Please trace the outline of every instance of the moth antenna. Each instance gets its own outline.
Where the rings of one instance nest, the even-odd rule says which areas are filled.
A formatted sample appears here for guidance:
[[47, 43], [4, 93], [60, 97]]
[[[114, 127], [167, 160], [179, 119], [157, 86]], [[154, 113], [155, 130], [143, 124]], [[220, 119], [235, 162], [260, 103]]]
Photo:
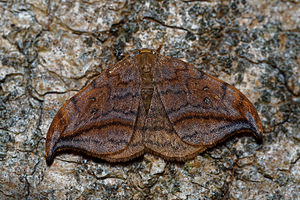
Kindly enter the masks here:
[[165, 34], [164, 34], [161, 42], [160, 45], [156, 51], [156, 52], [160, 53], [161, 50], [165, 41]]
[[116, 57], [112, 51], [111, 50], [110, 56], [111, 56], [107, 69], [108, 71], [112, 70], [114, 66], [113, 59], [111, 58], [115, 57], [116, 59]]

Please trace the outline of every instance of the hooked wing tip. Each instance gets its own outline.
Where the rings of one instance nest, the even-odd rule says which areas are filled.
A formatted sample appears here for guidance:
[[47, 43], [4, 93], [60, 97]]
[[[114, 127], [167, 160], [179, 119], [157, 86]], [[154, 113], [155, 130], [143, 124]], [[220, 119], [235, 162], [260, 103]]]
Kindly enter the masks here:
[[262, 144], [263, 142], [263, 136], [261, 132], [259, 131], [255, 131], [257, 132], [254, 132], [256, 140], [259, 144]]
[[53, 162], [53, 154], [47, 154], [46, 157], [46, 162], [49, 167]]
[[49, 167], [53, 162], [55, 154], [57, 148], [56, 147], [56, 141], [57, 140], [53, 141], [53, 137], [51, 140], [47, 140], [46, 143], [46, 151], [45, 149], [46, 155], [46, 162]]
[[58, 148], [59, 141], [59, 137], [61, 133], [59, 129], [55, 129], [55, 127], [51, 125], [48, 131], [46, 141], [45, 148], [46, 158], [46, 162], [49, 167], [53, 162], [54, 158], [59, 147]]
[[[256, 117], [258, 118], [256, 120], [253, 115], [249, 112], [248, 111], [245, 113], [248, 120], [248, 121], [252, 127], [252, 130], [258, 143], [260, 143], [260, 145], [263, 141], [263, 136], [262, 131], [263, 133], [261, 122], [259, 118], [260, 117]], [[256, 110], [252, 111], [258, 116]]]

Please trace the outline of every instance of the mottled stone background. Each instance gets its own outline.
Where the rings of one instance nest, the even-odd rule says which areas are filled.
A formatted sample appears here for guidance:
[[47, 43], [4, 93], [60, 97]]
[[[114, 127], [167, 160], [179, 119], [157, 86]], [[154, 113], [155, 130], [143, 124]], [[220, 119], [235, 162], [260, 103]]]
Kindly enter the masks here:
[[[117, 0], [111, 1], [99, 0], [65, 1], [25, 0], [23, 1], [0, 1], [0, 199], [300, 199], [300, 124], [300, 0], [281, 0], [192, 1]], [[179, 58], [195, 65], [212, 75], [226, 81], [241, 90], [255, 105], [261, 117], [264, 128], [264, 144], [257, 144], [252, 136], [234, 137], [184, 163], [167, 162], [160, 158], [148, 154], [138, 159], [122, 164], [113, 164], [73, 154], [63, 154], [57, 157], [51, 167], [46, 165], [44, 148], [46, 134], [51, 121], [62, 104], [101, 72], [133, 50], [143, 48], [158, 49], [162, 43], [161, 54]]]

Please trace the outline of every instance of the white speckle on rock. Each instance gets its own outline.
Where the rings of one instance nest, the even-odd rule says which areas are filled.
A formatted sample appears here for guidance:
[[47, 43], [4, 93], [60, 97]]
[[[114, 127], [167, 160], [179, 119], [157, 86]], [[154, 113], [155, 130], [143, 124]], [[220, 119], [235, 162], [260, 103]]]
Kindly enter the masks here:
[[159, 174], [163, 173], [165, 169], [166, 164], [164, 160], [160, 158], [158, 159], [154, 162], [152, 164], [151, 170], [150, 172], [152, 175]]

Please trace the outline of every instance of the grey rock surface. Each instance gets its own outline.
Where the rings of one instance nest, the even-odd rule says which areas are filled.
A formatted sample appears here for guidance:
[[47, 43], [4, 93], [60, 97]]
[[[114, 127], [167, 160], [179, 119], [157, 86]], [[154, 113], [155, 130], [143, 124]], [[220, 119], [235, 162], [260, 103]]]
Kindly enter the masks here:
[[[300, 2], [296, 0], [276, 0], [194, 1], [115, 0], [111, 1], [50, 1], [28, 0], [26, 1], [0, 1], [0, 199], [208, 199], [300, 199], [300, 41]], [[167, 162], [161, 158], [148, 154], [127, 163], [113, 164], [79, 155], [67, 154], [58, 155], [51, 166], [46, 165], [44, 148], [47, 131], [54, 116], [62, 104], [104, 70], [134, 50], [144, 48], [157, 49], [162, 46], [160, 54], [178, 58], [195, 65], [201, 69], [233, 85], [245, 94], [256, 107], [261, 117], [264, 128], [264, 143], [258, 144], [252, 136], [233, 137], [184, 163]]]

